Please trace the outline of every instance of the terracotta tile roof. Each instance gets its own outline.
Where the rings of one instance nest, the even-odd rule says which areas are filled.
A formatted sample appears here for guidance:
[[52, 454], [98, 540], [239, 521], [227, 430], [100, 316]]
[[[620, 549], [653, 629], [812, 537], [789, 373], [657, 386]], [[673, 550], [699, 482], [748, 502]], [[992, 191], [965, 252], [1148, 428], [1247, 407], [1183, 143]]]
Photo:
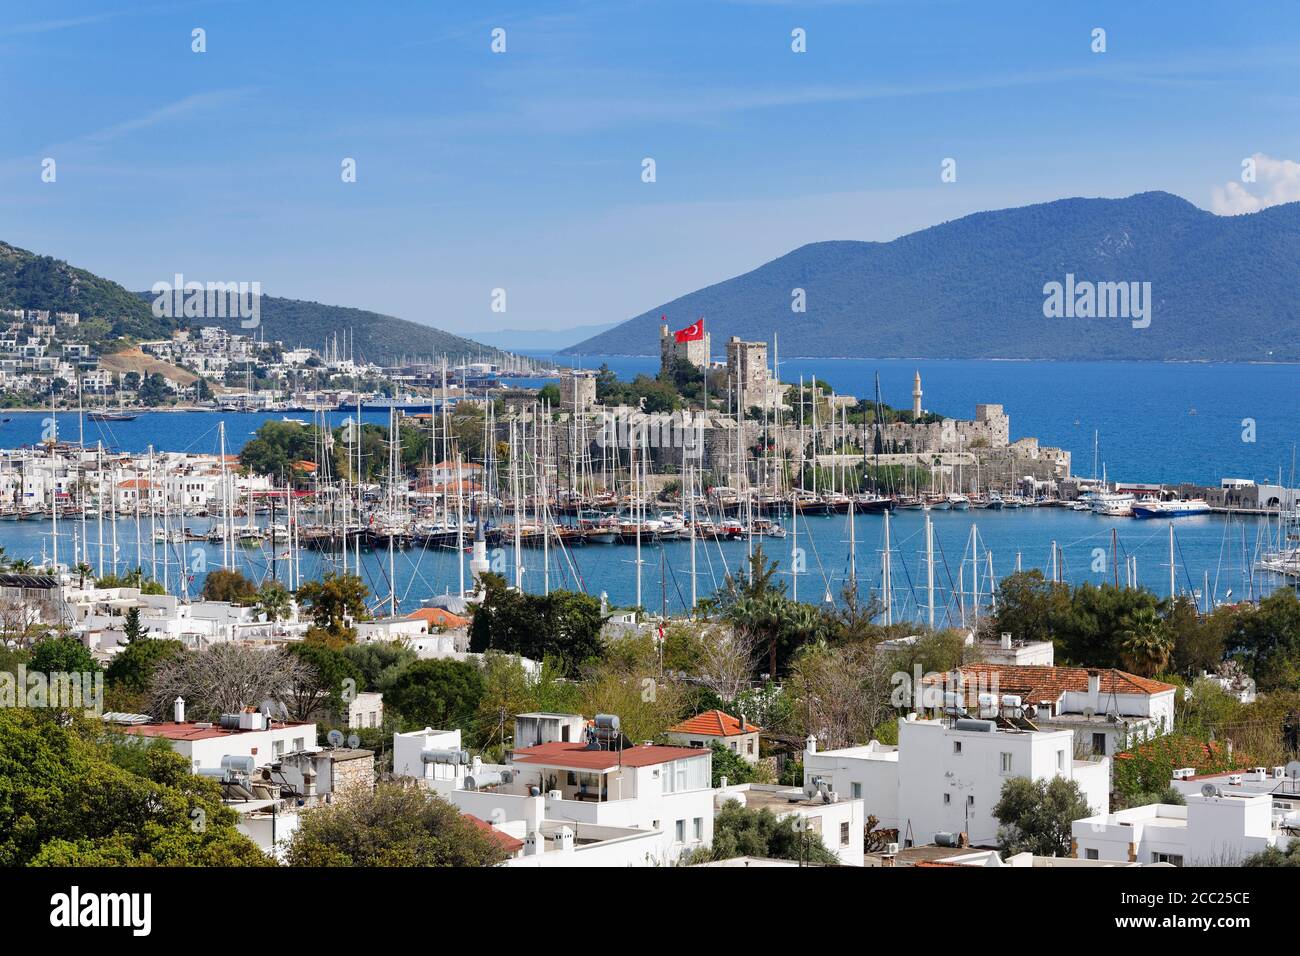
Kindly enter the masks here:
[[740, 720], [720, 710], [714, 709], [698, 714], [668, 729], [672, 733], [727, 737], [747, 733], [760, 732], [761, 728], [746, 721], [744, 731], [740, 730]]
[[[265, 732], [261, 731], [222, 728], [218, 725], [201, 727], [196, 723], [159, 722], [155, 723], [119, 727], [122, 732], [145, 737], [161, 737], [169, 740], [188, 741], [209, 739], [226, 736]], [[272, 723], [266, 730], [275, 730], [307, 725], [301, 722], [277, 722]]]
[[[618, 751], [602, 750], [588, 750], [585, 744], [572, 742], [553, 742], [515, 751], [512, 757], [513, 763], [539, 765], [588, 770], [603, 770], [616, 769], [620, 764], [620, 755]], [[627, 767], [652, 766], [688, 757], [698, 757], [711, 753], [703, 749], [654, 745], [648, 746], [627, 746], [621, 753], [621, 765]]]
[[[1152, 695], [1175, 690], [1173, 685], [1114, 669], [1092, 669], [1080, 667], [1058, 667], [1035, 665], [1011, 665], [984, 663], [962, 665], [959, 670], [967, 680], [966, 689], [969, 694], [978, 693], [973, 681], [983, 678], [989, 684], [996, 676], [998, 693], [1019, 695], [1027, 701], [1057, 700], [1066, 692], [1087, 693], [1089, 673], [1100, 675], [1100, 692], [1104, 695]], [[942, 684], [945, 675], [931, 675], [924, 680], [928, 684]]]
[[472, 814], [462, 813], [463, 817], [497, 844], [508, 853], [513, 854], [523, 849], [524, 842], [492, 826], [485, 821]]
[[469, 619], [458, 616], [440, 608], [421, 608], [407, 615], [407, 620], [423, 620], [431, 627], [457, 628], [466, 627], [470, 624]]
[[[1201, 772], [1189, 779], [1204, 779], [1218, 776], [1255, 766], [1255, 762], [1250, 755], [1235, 750], [1230, 756], [1225, 748], [1216, 742], [1208, 742], [1184, 735], [1165, 735], [1153, 741], [1147, 742], [1115, 755], [1115, 760], [1130, 760], [1137, 756], [1167, 758], [1175, 768], [1191, 767]], [[1226, 767], [1231, 769], [1211, 770], [1216, 767]]]

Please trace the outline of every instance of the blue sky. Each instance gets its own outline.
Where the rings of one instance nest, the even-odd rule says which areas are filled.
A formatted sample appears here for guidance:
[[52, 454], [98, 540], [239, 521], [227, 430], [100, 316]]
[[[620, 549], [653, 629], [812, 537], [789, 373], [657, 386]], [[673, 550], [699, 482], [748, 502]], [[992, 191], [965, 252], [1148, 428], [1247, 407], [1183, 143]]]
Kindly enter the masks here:
[[[1295, 79], [1300, 62], [1297, 19], [1255, 3], [965, 2], [934, 0], [811, 2], [449, 2], [101, 2], [7, 4], [0, 35], [0, 240], [73, 262], [140, 290], [177, 273], [202, 281], [260, 281], [266, 293], [374, 309], [465, 333], [494, 328], [555, 328], [620, 321], [688, 291], [751, 269], [806, 242], [830, 239], [883, 240], [971, 212], [1071, 196], [1116, 196], [1165, 188], [1207, 209], [1236, 211], [1244, 197], [1214, 199], [1254, 153], [1276, 159], [1266, 182], [1246, 187], [1246, 203], [1299, 199]], [[944, 157], [957, 160], [957, 182], [939, 181]], [[207, 53], [191, 53], [191, 30], [206, 30]], [[345, 156], [357, 161], [357, 183], [340, 181]], [[1094, 27], [1106, 29], [1106, 53], [1090, 51]], [[506, 53], [491, 52], [491, 30], [506, 30]], [[491, 312], [491, 292], [506, 289], [506, 314]], [[795, 27], [806, 30], [807, 53], [790, 51]], [[645, 156], [655, 158], [657, 182], [640, 180]], [[58, 163], [55, 183], [40, 181], [45, 157]]]

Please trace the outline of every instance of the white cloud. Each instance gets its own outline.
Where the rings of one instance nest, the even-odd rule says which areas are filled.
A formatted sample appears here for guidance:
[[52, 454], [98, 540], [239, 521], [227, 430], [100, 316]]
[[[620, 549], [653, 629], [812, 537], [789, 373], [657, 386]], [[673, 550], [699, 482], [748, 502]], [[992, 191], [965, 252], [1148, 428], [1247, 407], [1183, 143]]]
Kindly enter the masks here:
[[[1268, 207], [1300, 200], [1300, 163], [1278, 159], [1256, 152], [1251, 158], [1255, 167], [1255, 183], [1245, 184], [1238, 181], [1230, 181], [1212, 190], [1212, 211], [1220, 215], [1234, 215], [1256, 212]], [[1255, 187], [1253, 192], [1247, 189], [1247, 185]]]

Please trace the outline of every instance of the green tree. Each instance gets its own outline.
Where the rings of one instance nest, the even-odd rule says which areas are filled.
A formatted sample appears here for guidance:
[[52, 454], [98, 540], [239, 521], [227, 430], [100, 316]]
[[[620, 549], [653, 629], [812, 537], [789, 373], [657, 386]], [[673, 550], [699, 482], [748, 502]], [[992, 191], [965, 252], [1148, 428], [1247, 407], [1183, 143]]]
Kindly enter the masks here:
[[575, 674], [582, 663], [599, 655], [603, 649], [600, 636], [603, 619], [599, 601], [585, 594], [559, 589], [544, 595], [529, 594], [509, 589], [501, 576], [489, 573], [482, 576], [485, 598], [474, 613], [470, 629], [470, 650], [476, 652], [494, 650], [518, 655], [539, 661], [547, 657], [555, 658], [571, 676]]
[[78, 638], [67, 635], [46, 637], [35, 644], [31, 659], [27, 666], [29, 671], [49, 674], [58, 672], [67, 673], [98, 672], [102, 668]]
[[468, 729], [479, 706], [484, 690], [483, 677], [477, 666], [472, 663], [443, 659], [417, 661], [401, 673], [385, 696], [385, 704], [402, 716], [404, 726], [411, 728], [429, 727], [444, 729]]
[[128, 643], [114, 655], [105, 672], [106, 683], [111, 687], [133, 694], [142, 693], [148, 689], [159, 666], [166, 661], [183, 653], [183, 646], [179, 641], [149, 638], [145, 637]]
[[1174, 646], [1173, 638], [1153, 607], [1141, 607], [1125, 618], [1119, 634], [1121, 660], [1128, 669], [1139, 676], [1150, 677], [1164, 670], [1170, 659]]
[[705, 860], [723, 860], [743, 856], [771, 859], [797, 860], [821, 865], [838, 865], [839, 859], [824, 846], [819, 835], [805, 828], [796, 827], [797, 816], [791, 815], [779, 820], [770, 810], [741, 807], [737, 801], [729, 801], [715, 814], [713, 842], [710, 849], [690, 858], [687, 862], [701, 862]]
[[346, 695], [360, 689], [363, 676], [360, 669], [341, 652], [321, 643], [302, 641], [288, 646], [287, 651], [306, 665], [287, 688], [288, 706], [293, 719], [301, 721], [311, 720], [322, 707], [330, 713], [341, 716], [351, 698]]
[[998, 839], [1003, 849], [1010, 853], [1030, 852], [1036, 855], [1062, 857], [1070, 855], [1073, 821], [1092, 815], [1087, 801], [1076, 782], [1056, 775], [1049, 780], [1032, 780], [1022, 777], [1013, 777], [1004, 784], [1000, 799], [993, 809], [993, 815], [999, 822]]
[[712, 755], [712, 785], [715, 789], [721, 785], [721, 779], [725, 777], [729, 785], [746, 783], [754, 781], [754, 766], [737, 753], [716, 740], [711, 743]]
[[267, 865], [270, 861], [253, 843], [235, 830], [236, 814], [224, 806], [216, 783], [192, 774], [188, 761], [161, 742], [152, 746], [138, 742], [115, 746], [105, 737], [102, 723], [78, 717], [58, 719], [49, 713], [17, 708], [0, 710], [0, 846], [0, 866], [208, 866]]
[[1269, 867], [1300, 867], [1300, 841], [1293, 840], [1284, 851], [1274, 846], [1268, 847], [1259, 853], [1247, 858], [1242, 862], [1242, 866], [1254, 868]]
[[235, 603], [245, 603], [257, 594], [256, 585], [238, 571], [218, 568], [207, 573], [202, 591], [202, 599], [209, 601], [221, 601]]
[[305, 606], [311, 619], [316, 626], [328, 632], [331, 637], [344, 638], [348, 644], [353, 638], [345, 636], [353, 633], [347, 621], [369, 618], [366, 602], [369, 592], [361, 578], [350, 574], [327, 573], [320, 581], [307, 581], [298, 588], [297, 600]]
[[140, 640], [144, 634], [140, 619], [140, 612], [139, 607], [133, 606], [128, 610], [124, 620], [123, 630], [125, 643], [129, 645]]
[[399, 676], [419, 659], [415, 651], [398, 643], [380, 642], [347, 645], [341, 648], [343, 655], [361, 671], [361, 686], [369, 690], [387, 693]]
[[1300, 599], [1292, 589], [1281, 588], [1260, 602], [1256, 608], [1244, 610], [1237, 615], [1229, 645], [1240, 649], [1243, 664], [1262, 691], [1295, 686], [1300, 682]]
[[288, 616], [291, 605], [291, 596], [288, 590], [277, 581], [270, 581], [263, 584], [256, 594], [255, 599], [255, 607], [271, 622], [276, 622]]
[[341, 799], [302, 815], [301, 823], [289, 841], [285, 857], [290, 865], [312, 867], [472, 867], [497, 865], [506, 858], [500, 846], [444, 799], [419, 787], [393, 782], [380, 782], [372, 792], [357, 788]]

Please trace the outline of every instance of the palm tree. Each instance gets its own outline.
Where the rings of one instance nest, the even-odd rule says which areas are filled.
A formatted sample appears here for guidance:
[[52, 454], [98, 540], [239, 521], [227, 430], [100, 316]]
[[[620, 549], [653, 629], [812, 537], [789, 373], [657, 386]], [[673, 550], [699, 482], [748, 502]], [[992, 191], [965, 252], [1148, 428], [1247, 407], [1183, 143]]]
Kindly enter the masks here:
[[74, 570], [79, 574], [79, 587], [84, 587], [85, 579], [93, 573], [91, 565], [85, 562], [78, 563]]
[[255, 605], [259, 611], [263, 613], [269, 622], [275, 622], [288, 615], [291, 600], [289, 592], [279, 582], [268, 582], [261, 587], [256, 596]]
[[33, 563], [28, 559], [22, 558], [12, 560], [10, 566], [10, 570], [19, 573], [31, 572], [34, 568]]
[[1163, 620], [1159, 618], [1154, 608], [1144, 607], [1136, 610], [1123, 620], [1120, 632], [1120, 655], [1125, 667], [1140, 676], [1149, 677], [1161, 672], [1167, 665], [1172, 654], [1174, 642]]

